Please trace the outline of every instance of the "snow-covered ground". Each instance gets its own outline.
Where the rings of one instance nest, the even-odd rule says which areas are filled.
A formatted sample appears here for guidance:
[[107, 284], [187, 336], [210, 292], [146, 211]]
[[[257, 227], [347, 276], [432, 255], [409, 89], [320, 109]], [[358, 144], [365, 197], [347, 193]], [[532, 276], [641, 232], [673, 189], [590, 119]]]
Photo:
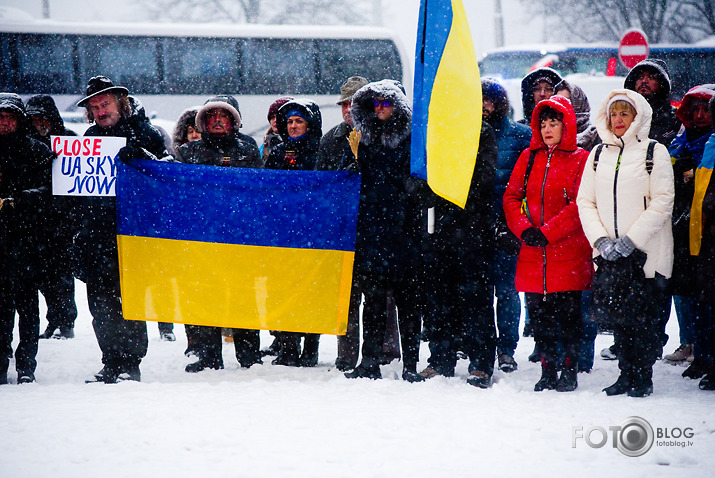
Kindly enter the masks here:
[[[240, 370], [233, 356], [233, 344], [224, 344], [225, 370], [187, 375], [183, 326], [176, 326], [177, 342], [160, 342], [156, 324], [149, 322], [150, 348], [142, 366], [143, 381], [111, 385], [83, 383], [101, 367], [100, 354], [91, 326], [83, 284], [78, 282], [77, 299], [80, 309], [75, 340], [41, 340], [36, 384], [17, 386], [11, 361], [11, 384], [0, 387], [0, 477], [255, 477], [470, 477], [561, 477], [711, 477], [715, 471], [715, 393], [699, 391], [696, 382], [679, 377], [685, 368], [658, 362], [655, 367], [655, 393], [649, 398], [607, 397], [600, 389], [616, 380], [617, 364], [597, 358], [591, 374], [579, 374], [579, 389], [572, 393], [532, 392], [541, 371], [526, 360], [534, 345], [531, 338], [521, 338], [516, 355], [520, 370], [508, 375], [497, 371], [492, 389], [481, 390], [465, 384], [467, 361], [459, 362], [456, 378], [436, 378], [418, 385], [400, 381], [401, 364], [395, 362], [382, 368], [384, 380], [348, 380], [332, 366], [336, 352], [335, 337], [322, 337], [319, 364], [314, 370], [265, 365]], [[676, 440], [689, 446], [663, 446], [659, 438], [645, 455], [631, 459], [612, 446], [610, 426], [616, 426], [632, 415], [644, 418], [657, 431], [671, 435], [691, 428], [693, 437]], [[603, 448], [593, 448], [580, 438], [572, 448], [573, 427], [603, 427], [609, 439]], [[674, 316], [669, 323], [667, 353], [677, 347], [677, 325]], [[611, 336], [598, 336], [596, 350], [611, 344]], [[422, 344], [420, 368], [426, 365], [428, 347]], [[591, 434], [591, 442], [600, 442], [598, 429]], [[270, 342], [267, 332], [262, 338], [264, 346]]]

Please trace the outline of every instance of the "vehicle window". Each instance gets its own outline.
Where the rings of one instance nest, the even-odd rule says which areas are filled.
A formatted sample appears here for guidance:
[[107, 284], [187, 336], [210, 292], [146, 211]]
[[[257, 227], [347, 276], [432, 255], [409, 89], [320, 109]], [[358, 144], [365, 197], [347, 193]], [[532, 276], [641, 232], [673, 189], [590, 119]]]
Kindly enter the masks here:
[[399, 54], [393, 42], [386, 40], [315, 40], [318, 52], [320, 76], [319, 83], [319, 94], [333, 94], [337, 92], [345, 78], [357, 74], [372, 81], [376, 81], [387, 78], [401, 78], [402, 66]]
[[89, 77], [101, 74], [112, 78], [115, 84], [120, 84], [126, 87], [135, 94], [153, 94], [161, 91], [160, 63], [158, 59], [159, 45], [157, 39], [145, 37], [110, 37], [86, 36], [81, 38], [80, 47], [84, 55], [83, 65], [86, 72], [83, 76]]
[[3, 46], [3, 51], [10, 51], [15, 53], [15, 61], [10, 63], [12, 68], [8, 71], [14, 72], [13, 86], [12, 90], [21, 93], [43, 92], [48, 91], [60, 93], [77, 93], [74, 83], [73, 50], [73, 42], [69, 37], [56, 35], [32, 35], [22, 34], [15, 37], [14, 47], [7, 50]]
[[216, 92], [242, 92], [239, 86], [241, 77], [238, 66], [238, 47], [237, 40], [224, 38], [216, 39], [192, 38], [164, 39], [164, 54], [166, 74], [166, 86], [170, 94], [216, 94]]
[[522, 78], [528, 74], [532, 65], [541, 59], [543, 55], [537, 51], [527, 51], [529, 52], [499, 53], [491, 54], [484, 57], [480, 63], [480, 74], [484, 76], [500, 77], [505, 79], [514, 78]]
[[244, 44], [242, 55], [242, 61], [244, 94], [278, 95], [287, 94], [297, 95], [314, 93], [317, 86], [315, 49], [313, 40], [254, 39], [248, 39]]

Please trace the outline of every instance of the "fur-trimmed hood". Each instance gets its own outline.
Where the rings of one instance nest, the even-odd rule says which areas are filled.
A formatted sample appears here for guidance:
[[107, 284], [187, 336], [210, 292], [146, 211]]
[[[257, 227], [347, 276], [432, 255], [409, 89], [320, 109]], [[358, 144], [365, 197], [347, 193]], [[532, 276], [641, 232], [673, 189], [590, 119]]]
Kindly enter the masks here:
[[205, 116], [209, 110], [217, 109], [221, 109], [227, 112], [234, 120], [234, 133], [238, 132], [238, 131], [241, 126], [241, 118], [238, 106], [238, 102], [232, 96], [226, 95], [221, 95], [207, 99], [205, 104], [201, 107], [197, 114], [196, 121], [197, 128], [202, 134], [206, 133], [206, 127]]
[[[399, 146], [411, 133], [412, 109], [402, 86], [398, 81], [385, 79], [380, 81], [367, 84], [358, 90], [353, 97], [352, 104], [352, 115], [356, 129], [362, 132], [362, 144], [369, 145], [378, 142], [385, 147], [393, 149]], [[393, 102], [394, 108], [392, 116], [385, 124], [374, 115], [373, 98], [384, 98]]]
[[194, 106], [183, 111], [177, 121], [172, 136], [172, 146], [176, 149], [187, 142], [187, 134], [189, 126], [196, 127], [196, 119], [200, 106]]

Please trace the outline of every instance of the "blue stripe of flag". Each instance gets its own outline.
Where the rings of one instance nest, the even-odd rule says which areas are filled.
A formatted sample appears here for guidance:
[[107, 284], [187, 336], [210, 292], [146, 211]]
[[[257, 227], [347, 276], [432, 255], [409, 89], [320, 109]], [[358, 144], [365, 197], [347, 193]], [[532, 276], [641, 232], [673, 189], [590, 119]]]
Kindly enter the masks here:
[[116, 186], [118, 235], [124, 235], [217, 243], [260, 246], [354, 251], [357, 210], [359, 198], [360, 175], [348, 172], [286, 171], [208, 166], [134, 159], [127, 163], [119, 161]]
[[416, 46], [416, 55], [413, 94], [414, 92], [412, 131], [411, 156], [411, 175], [427, 180], [427, 162], [426, 149], [427, 127], [429, 116], [429, 108], [434, 82], [451, 29], [453, 15], [452, 0], [421, 0]]

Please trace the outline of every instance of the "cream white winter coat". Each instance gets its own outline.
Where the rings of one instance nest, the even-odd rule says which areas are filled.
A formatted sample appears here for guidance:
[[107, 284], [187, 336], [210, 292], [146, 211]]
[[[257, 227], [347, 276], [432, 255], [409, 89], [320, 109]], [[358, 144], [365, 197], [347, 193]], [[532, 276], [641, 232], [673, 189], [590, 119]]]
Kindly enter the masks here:
[[[618, 89], [610, 92], [597, 111], [595, 125], [604, 144], [595, 172], [593, 166], [596, 149], [592, 150], [585, 167], [577, 198], [580, 219], [586, 236], [592, 246], [601, 236], [614, 240], [625, 235], [641, 250], [647, 254], [644, 271], [647, 278], [654, 278], [656, 272], [670, 278], [673, 262], [673, 239], [671, 227], [671, 220], [674, 198], [674, 187], [673, 172], [669, 154], [665, 146], [657, 143], [654, 150], [652, 172], [648, 173], [645, 162], [649, 142], [648, 137], [651, 122], [652, 110], [643, 96], [631, 90]], [[607, 106], [614, 95], [627, 95], [636, 106], [637, 114], [633, 122], [622, 138], [618, 138], [609, 130]], [[619, 155], [621, 164], [617, 169]], [[594, 256], [599, 254], [594, 248]]]

